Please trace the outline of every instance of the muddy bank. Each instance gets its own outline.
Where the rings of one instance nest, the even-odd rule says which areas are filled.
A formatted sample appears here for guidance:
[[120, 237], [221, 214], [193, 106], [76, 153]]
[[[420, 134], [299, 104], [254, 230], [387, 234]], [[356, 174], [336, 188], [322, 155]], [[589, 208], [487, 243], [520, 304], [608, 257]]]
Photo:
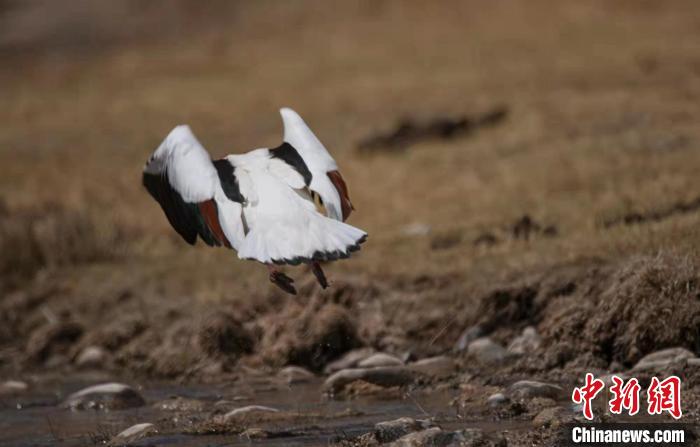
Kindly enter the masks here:
[[[554, 267], [546, 271], [525, 273], [499, 283], [465, 287], [465, 280], [459, 276], [398, 278], [376, 283], [354, 278], [335, 285], [329, 292], [322, 292], [310, 281], [301, 285], [299, 298], [282, 297], [276, 291], [242, 302], [190, 307], [187, 313], [166, 297], [138, 299], [139, 290], [113, 290], [102, 304], [93, 297], [77, 296], [61, 286], [59, 278], [45, 277], [9, 294], [0, 304], [1, 342], [4, 347], [3, 367], [8, 370], [76, 369], [83, 366], [156, 378], [200, 379], [235, 374], [244, 366], [273, 372], [287, 365], [301, 366], [317, 374], [346, 352], [363, 347], [391, 354], [405, 362], [443, 354], [463, 361], [470, 338], [487, 337], [504, 347], [512, 343], [530, 326], [540, 339], [529, 355], [508, 366], [513, 373], [535, 371], [542, 374], [587, 368], [630, 367], [648, 353], [668, 347], [683, 347], [696, 353], [700, 348], [700, 313], [698, 267], [693, 259], [667, 254], [653, 257], [639, 257], [613, 263], [588, 261]], [[112, 306], [106, 314], [103, 305]]]

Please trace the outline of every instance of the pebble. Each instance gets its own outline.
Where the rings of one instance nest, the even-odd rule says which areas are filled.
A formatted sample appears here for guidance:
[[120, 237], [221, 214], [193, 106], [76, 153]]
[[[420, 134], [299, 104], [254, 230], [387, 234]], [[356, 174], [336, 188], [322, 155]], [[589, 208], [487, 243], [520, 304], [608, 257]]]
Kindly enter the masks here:
[[0, 383], [0, 396], [8, 396], [20, 394], [28, 390], [28, 385], [26, 382], [15, 380], [7, 380], [7, 381]]
[[230, 411], [223, 416], [223, 419], [225, 422], [229, 422], [233, 420], [247, 418], [245, 417], [256, 416], [266, 413], [279, 413], [280, 410], [270, 407], [258, 405], [251, 405], [249, 406], [241, 407]]
[[344, 369], [353, 368], [358, 365], [359, 362], [374, 354], [374, 349], [370, 348], [360, 348], [349, 351], [338, 359], [326, 365], [324, 369], [324, 374], [330, 374]]
[[467, 348], [467, 353], [481, 363], [490, 364], [495, 364], [504, 361], [509, 355], [508, 351], [499, 344], [487, 337], [482, 337], [470, 342]]
[[141, 423], [132, 426], [124, 430], [115, 436], [110, 440], [109, 445], [117, 446], [118, 445], [127, 445], [144, 438], [149, 435], [157, 432], [155, 425], [151, 423]]
[[456, 344], [455, 345], [454, 350], [460, 352], [466, 350], [471, 342], [483, 336], [483, 330], [480, 326], [476, 325], [468, 328], [461, 334]]
[[418, 420], [408, 417], [403, 417], [395, 420], [377, 423], [374, 428], [374, 435], [377, 441], [381, 443], [391, 442], [413, 432], [420, 431], [429, 428], [431, 424], [427, 421], [423, 420]]
[[523, 330], [522, 334], [511, 341], [507, 348], [507, 351], [513, 354], [522, 355], [536, 351], [541, 346], [541, 338], [534, 327], [528, 326]]
[[311, 372], [303, 367], [295, 366], [287, 366], [279, 371], [278, 376], [285, 380], [289, 384], [294, 384], [308, 382], [315, 380], [315, 375]]
[[106, 353], [104, 349], [100, 347], [96, 346], [88, 346], [82, 350], [76, 359], [75, 362], [78, 367], [85, 368], [95, 368], [103, 366], [106, 358]]
[[389, 367], [359, 368], [345, 369], [337, 372], [326, 379], [323, 386], [326, 391], [332, 394], [337, 392], [350, 383], [360, 380], [376, 385], [384, 387], [402, 386], [411, 384], [418, 378], [419, 374], [403, 366], [391, 366]]
[[456, 369], [455, 361], [451, 358], [446, 356], [437, 356], [419, 360], [408, 365], [411, 370], [433, 377], [440, 378], [446, 377], [452, 375]]
[[632, 370], [637, 371], [656, 371], [664, 369], [672, 363], [696, 358], [695, 354], [685, 348], [679, 347], [674, 348], [669, 348], [654, 352], [645, 356], [639, 360]]
[[513, 399], [529, 399], [538, 397], [556, 399], [561, 396], [563, 389], [559, 386], [536, 381], [522, 380], [512, 384], [508, 389], [508, 395]]
[[403, 365], [403, 361], [397, 357], [382, 352], [373, 354], [366, 358], [360, 361], [356, 366], [363, 368], [379, 367], [388, 366], [398, 366]]
[[418, 447], [429, 446], [436, 447], [459, 446], [466, 447], [487, 445], [483, 432], [479, 429], [466, 429], [453, 432], [444, 431], [438, 427], [434, 427], [408, 434], [388, 445], [392, 447]]
[[487, 399], [487, 404], [492, 407], [497, 407], [508, 403], [509, 399], [502, 393], [497, 393], [490, 395]]
[[108, 410], [138, 407], [145, 405], [145, 400], [138, 392], [131, 387], [127, 385], [119, 383], [106, 383], [88, 387], [70, 395], [61, 406], [75, 410], [92, 409], [104, 409]]

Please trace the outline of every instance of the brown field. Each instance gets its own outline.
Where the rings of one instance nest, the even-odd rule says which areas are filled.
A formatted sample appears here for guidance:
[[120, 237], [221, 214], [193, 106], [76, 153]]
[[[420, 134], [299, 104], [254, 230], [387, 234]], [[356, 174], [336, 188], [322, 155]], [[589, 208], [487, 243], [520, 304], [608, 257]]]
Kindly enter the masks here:
[[[507, 1], [495, 2], [212, 2], [203, 7], [194, 2], [76, 2], [64, 7], [48, 1], [0, 2], [0, 294], [0, 378], [23, 377], [26, 373], [73, 372], [75, 358], [85, 346], [102, 346], [108, 353], [104, 368], [116, 376], [215, 382], [240, 377], [243, 365], [271, 372], [286, 364], [300, 364], [316, 371], [351, 347], [362, 346], [417, 357], [449, 353], [464, 329], [479, 323], [493, 339], [506, 344], [527, 325], [535, 325], [544, 342], [534, 362], [523, 360], [505, 370], [474, 368], [475, 380], [496, 386], [530, 375], [572, 383], [587, 369], [629, 368], [645, 354], [674, 345], [700, 351], [700, 274], [696, 248], [700, 243], [700, 60], [700, 4], [695, 1]], [[234, 252], [181, 242], [140, 184], [142, 164], [174, 125], [187, 122], [214, 157], [280, 144], [282, 132], [278, 107], [296, 108], [335, 156], [348, 183], [356, 210], [349, 222], [369, 232], [369, 240], [354, 258], [325, 267], [333, 286], [320, 292], [306, 268], [286, 269], [301, 287], [300, 297], [285, 296], [269, 283], [264, 266], [238, 260]], [[403, 118], [426, 122], [436, 117], [478, 116], [500, 107], [508, 111], [503, 121], [454, 138], [427, 138], [396, 151], [356, 149], [368, 135], [393, 130]], [[317, 347], [338, 332], [342, 340], [327, 349]], [[543, 442], [547, 435], [530, 434], [529, 442]]]

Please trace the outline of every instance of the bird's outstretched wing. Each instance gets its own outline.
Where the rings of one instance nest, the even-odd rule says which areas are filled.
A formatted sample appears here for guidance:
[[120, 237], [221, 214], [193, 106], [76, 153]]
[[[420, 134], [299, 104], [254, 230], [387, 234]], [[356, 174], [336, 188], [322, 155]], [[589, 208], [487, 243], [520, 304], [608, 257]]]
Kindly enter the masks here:
[[209, 154], [199, 142], [188, 126], [183, 125], [175, 127], [148, 160], [144, 168], [142, 180], [145, 187], [154, 199], [159, 203], [172, 227], [190, 244], [194, 244], [198, 236], [208, 245], [215, 246], [237, 247], [244, 237], [244, 229], [241, 217], [241, 204], [244, 200], [238, 189], [232, 165], [225, 159], [212, 162]]
[[[354, 208], [349, 198], [348, 189], [335, 161], [324, 146], [302, 119], [295, 111], [289, 108], [281, 108], [280, 112], [284, 126], [284, 140], [300, 157], [306, 170], [295, 167], [308, 182], [309, 189], [319, 195], [327, 212], [328, 217], [342, 221], [346, 220]], [[283, 149], [290, 153], [284, 161], [293, 165], [290, 161], [295, 158], [292, 150], [283, 145], [272, 152]], [[281, 153], [277, 156], [284, 159]]]

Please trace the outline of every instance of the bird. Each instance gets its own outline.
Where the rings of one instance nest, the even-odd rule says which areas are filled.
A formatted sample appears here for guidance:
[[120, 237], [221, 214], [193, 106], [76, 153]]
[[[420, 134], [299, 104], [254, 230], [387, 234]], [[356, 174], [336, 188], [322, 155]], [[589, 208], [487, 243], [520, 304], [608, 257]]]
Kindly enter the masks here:
[[188, 125], [177, 125], [166, 137], [149, 158], [143, 170], [142, 183], [149, 194], [158, 202], [171, 226], [188, 243], [193, 246], [200, 238], [206, 245], [236, 250], [239, 259], [256, 261], [267, 266], [270, 281], [285, 292], [296, 295], [295, 281], [281, 270], [282, 265], [308, 265], [322, 288], [330, 286], [320, 263], [347, 258], [365, 242], [368, 236], [366, 232], [345, 222], [354, 209], [347, 186], [335, 160], [298, 113], [287, 107], [280, 109], [284, 130], [283, 142], [277, 147], [256, 149], [214, 160], [198, 140]]

